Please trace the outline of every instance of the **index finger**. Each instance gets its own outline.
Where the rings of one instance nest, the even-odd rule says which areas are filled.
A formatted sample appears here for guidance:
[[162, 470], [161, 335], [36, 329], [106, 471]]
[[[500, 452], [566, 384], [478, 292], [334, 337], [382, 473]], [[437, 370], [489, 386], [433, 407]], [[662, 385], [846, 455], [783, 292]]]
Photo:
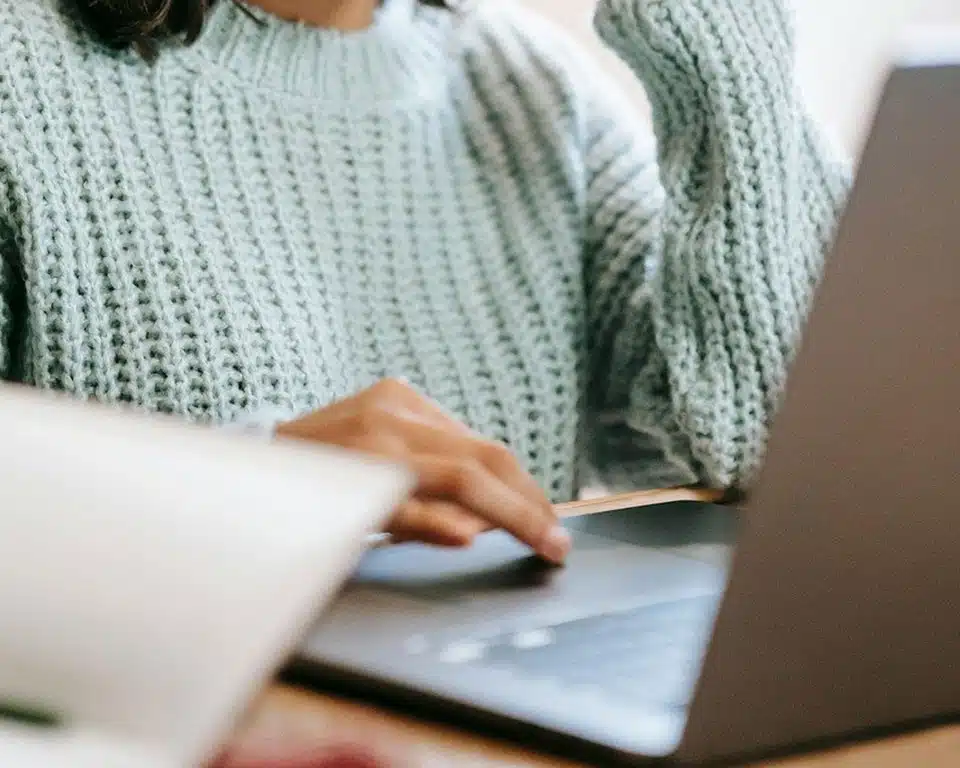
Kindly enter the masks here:
[[[478, 446], [477, 457], [487, 468], [540, 506], [553, 518], [557, 518], [556, 511], [542, 488], [520, 462], [518, 458], [502, 442], [484, 439]], [[389, 388], [389, 396], [396, 404], [425, 421], [441, 427], [447, 427], [452, 431], [462, 436], [479, 438], [478, 433], [456, 419], [433, 400], [423, 395], [419, 391], [402, 379], [392, 379], [382, 382], [382, 386]]]
[[451, 499], [482, 519], [508, 532], [531, 547], [540, 555], [557, 564], [564, 562], [571, 546], [570, 536], [554, 517], [510, 487], [479, 463], [467, 457], [453, 458], [432, 454], [411, 456], [411, 462], [420, 480], [420, 493], [428, 496]]

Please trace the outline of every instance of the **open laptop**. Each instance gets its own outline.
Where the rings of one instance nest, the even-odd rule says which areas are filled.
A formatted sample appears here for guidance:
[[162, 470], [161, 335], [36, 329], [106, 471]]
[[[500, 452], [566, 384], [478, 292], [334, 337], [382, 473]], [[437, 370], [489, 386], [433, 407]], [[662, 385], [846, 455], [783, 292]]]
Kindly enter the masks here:
[[744, 509], [685, 503], [571, 519], [576, 548], [565, 569], [547, 569], [505, 536], [491, 533], [467, 552], [444, 552], [410, 544], [371, 552], [342, 596], [303, 647], [290, 672], [308, 683], [355, 692], [423, 710], [470, 727], [484, 727], [603, 764], [661, 758], [687, 764], [738, 759], [960, 714], [960, 46], [944, 46], [952, 61], [914, 56], [896, 68], [889, 80], [773, 432], [765, 466]]
[[368, 533], [377, 529], [412, 486], [407, 470], [343, 453], [297, 446], [272, 446], [166, 420], [143, 417], [5, 385], [0, 390], [0, 766], [183, 768], [206, 764], [257, 691], [288, 656], [323, 605], [333, 597], [362, 554]]

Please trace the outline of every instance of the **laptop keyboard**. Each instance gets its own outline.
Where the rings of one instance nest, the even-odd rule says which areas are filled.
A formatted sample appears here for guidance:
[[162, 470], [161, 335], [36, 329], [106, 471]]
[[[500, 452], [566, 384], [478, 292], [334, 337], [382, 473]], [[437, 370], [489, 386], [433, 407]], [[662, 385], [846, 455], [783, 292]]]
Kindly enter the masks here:
[[441, 656], [445, 661], [506, 669], [519, 678], [554, 682], [564, 688], [632, 702], [684, 707], [690, 703], [719, 598], [712, 595], [656, 604], [561, 622], [522, 631], [499, 634], [479, 640], [450, 643]]

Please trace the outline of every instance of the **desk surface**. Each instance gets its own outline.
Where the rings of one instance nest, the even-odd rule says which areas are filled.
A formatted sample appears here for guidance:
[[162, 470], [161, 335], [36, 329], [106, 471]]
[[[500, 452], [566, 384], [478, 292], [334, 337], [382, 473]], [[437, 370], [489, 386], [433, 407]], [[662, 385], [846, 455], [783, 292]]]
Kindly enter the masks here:
[[[267, 692], [238, 737], [238, 746], [269, 743], [308, 750], [332, 742], [354, 742], [372, 746], [395, 764], [404, 768], [571, 768], [578, 764], [532, 753], [522, 748], [442, 726], [405, 717], [374, 707], [326, 695], [321, 695], [276, 685]], [[960, 764], [960, 729], [959, 725], [938, 728], [865, 744], [849, 746], [827, 752], [799, 756], [760, 764], [768, 768], [902, 768], [917, 766], [928, 768], [953, 768]], [[688, 491], [645, 493], [581, 502], [563, 507], [561, 514], [582, 514], [629, 506], [693, 498], [704, 499], [709, 495]]]
[[[345, 742], [369, 745], [400, 768], [569, 768], [577, 768], [579, 764], [536, 754], [522, 748], [441, 726], [410, 719], [370, 706], [328, 696], [277, 686], [269, 691], [241, 735], [239, 745], [271, 743], [305, 750]], [[949, 768], [960, 766], [960, 726], [950, 726], [875, 742], [760, 764], [764, 768]]]

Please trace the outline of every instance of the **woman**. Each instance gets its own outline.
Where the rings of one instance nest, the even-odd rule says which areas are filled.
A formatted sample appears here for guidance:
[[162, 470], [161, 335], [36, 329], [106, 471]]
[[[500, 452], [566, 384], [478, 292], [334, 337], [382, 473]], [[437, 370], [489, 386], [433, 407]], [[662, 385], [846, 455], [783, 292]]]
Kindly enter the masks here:
[[6, 379], [95, 399], [405, 459], [420, 475], [419, 491], [389, 525], [397, 537], [461, 546], [487, 526], [503, 526], [551, 560], [562, 561], [570, 543], [556, 526], [549, 502], [569, 499], [592, 471], [610, 486], [746, 485], [755, 471], [846, 186], [844, 171], [832, 158], [795, 95], [790, 24], [779, 0], [599, 0], [597, 30], [641, 78], [653, 106], [656, 148], [594, 67], [552, 27], [491, 0], [453, 9], [413, 0], [17, 0], [0, 8], [0, 250], [3, 256], [0, 365]]

